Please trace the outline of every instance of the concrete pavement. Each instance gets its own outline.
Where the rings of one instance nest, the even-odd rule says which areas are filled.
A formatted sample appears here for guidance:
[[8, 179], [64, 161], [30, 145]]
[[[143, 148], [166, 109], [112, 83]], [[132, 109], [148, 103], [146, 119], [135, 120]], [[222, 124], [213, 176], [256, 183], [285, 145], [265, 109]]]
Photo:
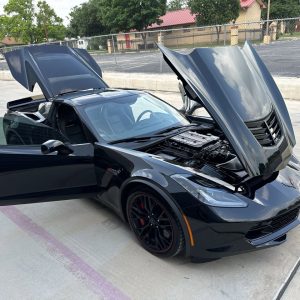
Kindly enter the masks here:
[[[149, 254], [140, 247], [126, 225], [121, 222], [114, 214], [96, 202], [84, 199], [9, 207], [0, 207], [0, 266], [0, 299], [22, 299], [26, 300], [61, 299], [211, 299], [244, 299], [273, 300], [282, 292], [284, 299], [293, 300], [299, 298], [299, 273], [292, 274], [300, 257], [300, 229], [298, 228], [289, 233], [287, 242], [279, 247], [222, 259], [208, 264], [192, 264], [185, 258], [159, 259]], [[0, 112], [4, 114], [6, 102], [29, 94], [17, 83], [10, 81], [0, 81]], [[287, 101], [298, 141], [300, 137], [300, 101]], [[180, 95], [176, 93], [155, 93], [176, 106], [180, 106]], [[300, 148], [296, 147], [296, 152], [300, 157]]]
[[[103, 78], [107, 83], [110, 87], [119, 88], [132, 88], [144, 90], [158, 91], [169, 92], [178, 92], [178, 82], [177, 78], [175, 74], [160, 74], [138, 73], [131, 73], [109, 72], [103, 72]], [[285, 99], [300, 100], [300, 78], [292, 77], [293, 78], [285, 77], [274, 77], [275, 80], [281, 92]], [[9, 81], [14, 80], [11, 75], [9, 71], [0, 71], [0, 80]]]
[[[116, 73], [106, 72], [102, 74], [104, 79], [110, 87], [129, 88], [134, 88], [144, 90], [158, 91], [169, 92], [178, 92], [178, 80], [176, 74], [162, 74], [120, 73]], [[300, 78], [292, 77], [293, 78], [285, 77], [273, 77], [284, 98], [287, 99], [300, 100]]]
[[296, 299], [300, 299], [300, 270], [298, 266], [298, 269], [295, 274], [292, 280], [287, 287], [287, 288], [282, 298], [284, 300]]

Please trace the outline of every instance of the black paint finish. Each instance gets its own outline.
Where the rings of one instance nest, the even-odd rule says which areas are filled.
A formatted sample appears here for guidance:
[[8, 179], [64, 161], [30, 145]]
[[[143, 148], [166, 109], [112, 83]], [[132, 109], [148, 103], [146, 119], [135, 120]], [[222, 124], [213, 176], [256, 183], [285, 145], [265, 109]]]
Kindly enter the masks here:
[[[103, 90], [80, 91], [55, 97], [51, 102], [49, 111], [44, 119], [38, 113], [38, 106], [34, 100], [29, 98], [11, 103], [4, 119], [4, 129], [6, 138], [12, 133], [23, 142], [19, 145], [0, 146], [0, 205], [9, 205], [89, 197], [94, 197], [112, 209], [125, 221], [127, 220], [125, 207], [128, 196], [133, 188], [150, 188], [164, 199], [177, 217], [182, 227], [185, 238], [185, 255], [195, 259], [212, 259], [278, 245], [285, 241], [287, 232], [299, 224], [300, 192], [300, 164], [292, 155], [292, 149], [295, 143], [294, 133], [285, 105], [277, 88], [264, 66], [250, 45], [246, 45], [242, 51], [237, 48], [209, 50], [196, 50], [186, 57], [162, 47], [165, 58], [182, 80], [189, 94], [204, 104], [214, 120], [187, 116], [192, 120], [205, 128], [211, 128], [231, 145], [244, 167], [242, 179], [236, 185], [228, 183], [230, 174], [221, 175], [223, 180], [218, 180], [213, 176], [218, 174], [218, 170], [209, 177], [200, 170], [171, 161], [148, 150], [166, 138], [146, 141], [111, 144], [104, 142], [91, 125], [83, 109], [98, 102], [143, 92], [107, 89]], [[246, 203], [246, 207], [219, 207], [204, 204], [170, 176], [176, 174], [181, 174], [189, 178], [195, 178], [205, 187], [218, 190], [226, 198], [235, 197]], [[279, 142], [269, 147], [262, 146], [248, 127], [247, 123], [267, 116], [273, 108], [278, 118], [282, 136]], [[63, 104], [74, 112], [79, 121], [82, 142], [78, 143], [70, 142], [57, 125], [58, 111]], [[219, 66], [207, 64], [215, 56], [224, 55], [223, 62], [230, 66], [232, 53], [236, 54], [240, 63], [237, 67], [243, 75], [238, 78], [224, 69], [222, 74]], [[65, 143], [66, 149], [70, 149], [69, 154], [62, 152], [54, 152], [50, 145], [63, 145], [58, 142], [47, 143], [51, 151], [41, 150], [41, 144], [54, 138]], [[185, 217], [191, 227], [194, 245], [189, 234]], [[89, 57], [85, 57], [83, 63], [94, 67]], [[254, 104], [250, 110], [245, 109], [251, 98]], [[40, 50], [48, 52], [46, 47], [30, 50], [35, 53]], [[53, 96], [50, 88], [45, 87], [48, 96]], [[230, 80], [235, 80], [234, 85], [229, 90]], [[243, 89], [253, 94], [242, 94]], [[95, 74], [101, 74], [101, 70], [95, 70]], [[36, 113], [35, 117], [24, 113]], [[248, 79], [252, 86], [246, 86]], [[40, 99], [38, 105], [45, 101]], [[237, 102], [233, 107], [232, 101]], [[33, 136], [38, 138], [33, 141]]]
[[[207, 110], [223, 131], [238, 155], [245, 168], [251, 177], [263, 175], [267, 176], [287, 165], [290, 156], [295, 143], [295, 136], [285, 103], [272, 77], [250, 43], [245, 43], [244, 48], [234, 47], [201, 48], [192, 50], [189, 54], [183, 54], [168, 49], [163, 46], [159, 46], [167, 63], [181, 80], [190, 98], [204, 105]], [[284, 134], [275, 147], [262, 147], [247, 126], [247, 122], [263, 119], [274, 110]]]

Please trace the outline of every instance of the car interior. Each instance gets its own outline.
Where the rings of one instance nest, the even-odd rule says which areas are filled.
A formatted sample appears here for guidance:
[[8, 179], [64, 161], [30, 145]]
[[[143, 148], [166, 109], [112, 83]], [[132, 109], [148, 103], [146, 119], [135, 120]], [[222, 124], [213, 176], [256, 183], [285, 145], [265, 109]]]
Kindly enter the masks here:
[[99, 119], [103, 119], [103, 121], [100, 128], [102, 127], [104, 132], [108, 132], [113, 135], [121, 132], [125, 130], [126, 131], [131, 130], [134, 125], [135, 124], [133, 115], [130, 106], [124, 105], [119, 106], [117, 110], [116, 108], [116, 104], [114, 103], [106, 103], [106, 104], [102, 106], [102, 110]]
[[86, 143], [87, 139], [84, 132], [81, 121], [80, 120], [73, 108], [67, 105], [60, 105], [57, 112], [57, 125], [62, 134], [73, 144], [77, 144]]

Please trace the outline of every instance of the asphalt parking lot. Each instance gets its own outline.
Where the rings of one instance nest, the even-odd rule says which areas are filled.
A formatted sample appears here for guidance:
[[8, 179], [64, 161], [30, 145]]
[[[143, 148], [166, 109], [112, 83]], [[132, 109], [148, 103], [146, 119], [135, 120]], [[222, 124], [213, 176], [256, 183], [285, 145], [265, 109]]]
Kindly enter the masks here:
[[[183, 258], [176, 258], [161, 260], [149, 254], [140, 247], [126, 225], [121, 222], [114, 214], [94, 201], [83, 199], [8, 207], [0, 207], [0, 266], [0, 299], [144, 299], [292, 299], [299, 299], [300, 291], [300, 271], [296, 269], [300, 261], [300, 228], [289, 233], [287, 242], [279, 247], [222, 259], [211, 263], [203, 264], [193, 264]], [[3, 116], [7, 101], [28, 95], [20, 85], [11, 81], [0, 81], [0, 111]], [[300, 102], [288, 101], [287, 104], [290, 111], [298, 140], [300, 139]], [[175, 93], [158, 93], [174, 105], [180, 105], [179, 95]], [[300, 157], [300, 146], [295, 150]]]
[[[269, 45], [254, 45], [255, 48], [270, 71], [273, 75], [285, 77], [300, 77], [300, 53], [299, 49], [300, 47], [300, 40], [294, 40], [292, 41], [278, 41]], [[96, 55], [95, 58], [104, 71], [124, 72], [149, 73], [169, 73], [173, 72], [164, 61], [161, 54], [158, 52], [147, 52], [145, 53], [138, 53], [110, 55]], [[184, 49], [183, 48], [182, 52], [189, 51]]]
[[[115, 72], [138, 73], [170, 73], [172, 71], [164, 61], [161, 54], [157, 51], [148, 52], [132, 53], [125, 53], [113, 55], [99, 55], [95, 54], [94, 57], [103, 70], [104, 71]], [[300, 40], [293, 40], [291, 41], [278, 41], [268, 45], [256, 45], [255, 47], [261, 57], [273, 75], [287, 77], [300, 77], [300, 63], [299, 65], [300, 57]], [[0, 70], [4, 70], [8, 68], [4, 61], [0, 62]], [[183, 52], [188, 50], [182, 49]]]

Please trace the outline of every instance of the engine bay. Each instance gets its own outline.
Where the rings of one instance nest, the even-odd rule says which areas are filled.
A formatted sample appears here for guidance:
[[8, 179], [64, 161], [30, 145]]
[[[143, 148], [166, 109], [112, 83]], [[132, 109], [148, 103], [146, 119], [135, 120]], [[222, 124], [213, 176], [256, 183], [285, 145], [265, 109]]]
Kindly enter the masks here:
[[200, 126], [199, 129], [187, 131], [171, 137], [147, 149], [146, 152], [153, 154], [166, 161], [185, 167], [191, 168], [196, 171], [209, 175], [237, 186], [247, 175], [242, 165], [228, 142], [220, 131], [216, 130], [212, 127], [203, 129]]

